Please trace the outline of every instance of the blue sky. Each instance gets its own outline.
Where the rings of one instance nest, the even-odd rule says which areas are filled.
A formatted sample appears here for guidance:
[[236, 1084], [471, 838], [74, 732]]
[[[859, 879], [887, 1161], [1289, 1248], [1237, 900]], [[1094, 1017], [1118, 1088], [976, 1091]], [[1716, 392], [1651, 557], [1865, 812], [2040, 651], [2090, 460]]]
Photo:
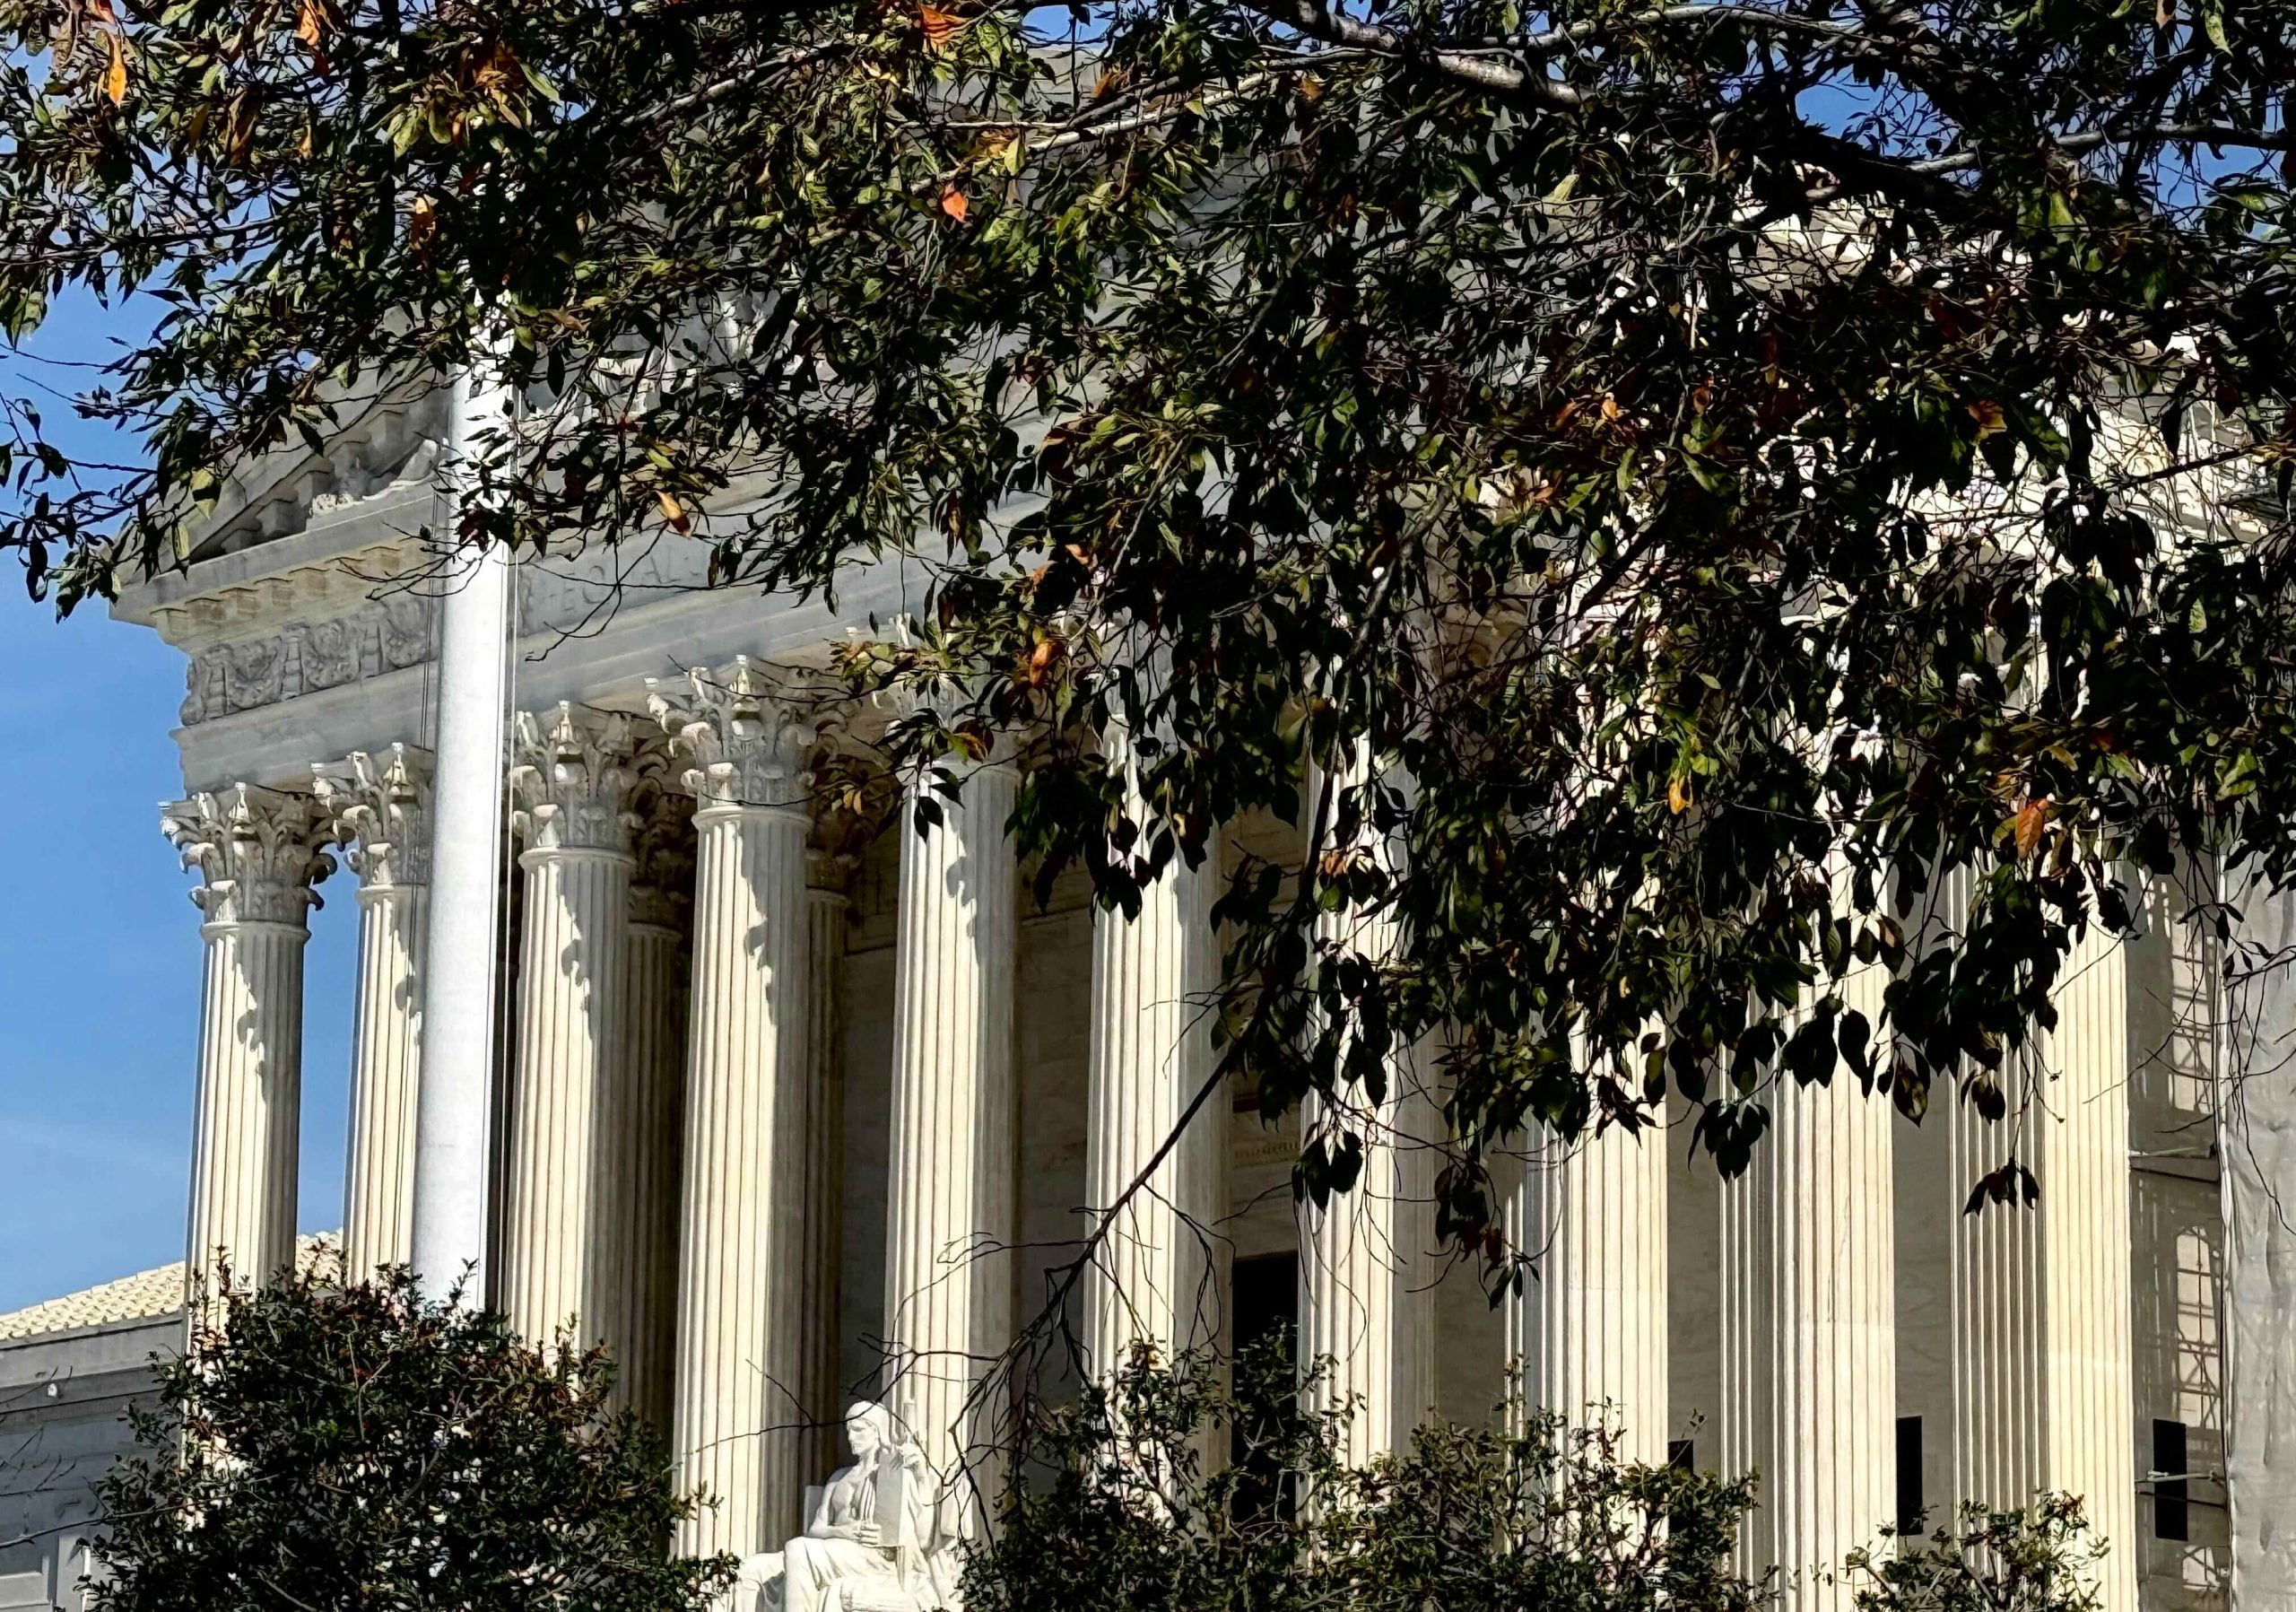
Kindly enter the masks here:
[[[0, 605], [0, 1311], [182, 1257], [202, 962], [197, 913], [186, 896], [194, 881], [158, 829], [157, 803], [181, 791], [172, 737], [184, 659], [151, 632], [88, 610], [59, 624], [47, 606], [29, 603], [13, 574]], [[309, 949], [300, 1224], [330, 1230], [339, 1222], [356, 911], [346, 873], [329, 879]]]
[[[98, 604], [59, 623], [50, 607], [26, 598], [17, 568], [0, 558], [0, 1311], [183, 1257], [203, 949], [187, 875], [159, 829], [158, 804], [182, 792], [172, 733], [183, 689], [184, 658], [148, 630], [110, 621]], [[328, 880], [306, 958], [306, 1019], [299, 1224], [307, 1231], [339, 1225], [357, 910], [348, 873]], [[0, 388], [54, 390], [85, 383], [86, 374], [51, 362], [100, 358], [126, 321], [78, 300], [61, 308], [30, 353], [0, 353]], [[43, 410], [71, 451], [101, 447], [53, 400]]]

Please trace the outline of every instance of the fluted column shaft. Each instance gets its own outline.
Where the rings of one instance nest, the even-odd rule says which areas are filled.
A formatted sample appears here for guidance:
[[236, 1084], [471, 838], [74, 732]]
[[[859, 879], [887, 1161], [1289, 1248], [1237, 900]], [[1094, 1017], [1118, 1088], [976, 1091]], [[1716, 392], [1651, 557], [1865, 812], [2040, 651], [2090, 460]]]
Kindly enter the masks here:
[[358, 894], [361, 914], [353, 1036], [350, 1128], [345, 1163], [344, 1259], [345, 1277], [363, 1280], [378, 1267], [411, 1261], [417, 1109], [419, 1097], [419, 983], [428, 891], [422, 884], [363, 885]]
[[422, 966], [426, 943], [430, 850], [429, 823], [430, 762], [425, 753], [400, 745], [378, 753], [355, 752], [339, 763], [315, 768], [315, 791], [346, 850], [345, 860], [359, 877], [360, 932], [353, 1015], [349, 1131], [345, 1155], [343, 1264], [347, 1279], [367, 1279], [381, 1266], [411, 1263], [419, 1099]]
[[1633, 1135], [1613, 1128], [1569, 1143], [1549, 1138], [1518, 1189], [1514, 1242], [1535, 1259], [1537, 1268], [1507, 1311], [1509, 1354], [1522, 1373], [1522, 1390], [1532, 1404], [1578, 1428], [1606, 1416], [1622, 1435], [1621, 1453], [1628, 1459], [1658, 1465], [1666, 1459], [1668, 1423], [1666, 1172], [1662, 1134]]
[[228, 1275], [235, 1285], [265, 1282], [290, 1265], [294, 1252], [302, 1013], [302, 971], [312, 883], [333, 866], [318, 849], [326, 835], [325, 819], [308, 798], [240, 786], [201, 795], [166, 808], [162, 825], [204, 882], [192, 897], [206, 918], [199, 1067], [187, 1230], [187, 1283], [194, 1293]]
[[707, 1489], [718, 1503], [679, 1525], [676, 1549], [748, 1555], [778, 1548], [800, 1528], [805, 1472], [804, 1416], [792, 1399], [806, 1331], [798, 1256], [807, 1219], [826, 1210], [803, 1197], [808, 1011], [807, 820], [798, 765], [803, 742], [769, 669], [744, 660], [717, 674], [695, 673], [688, 691], [657, 687], [651, 705], [681, 751], [697, 763], [683, 778], [697, 799], [693, 968], [685, 1097], [676, 1364], [672, 1441], [681, 1487]]
[[[1086, 1360], [1096, 1372], [1119, 1368], [1135, 1344], [1149, 1344], [1168, 1362], [1185, 1348], [1217, 1342], [1221, 1305], [1212, 1253], [1224, 1197], [1224, 1111], [1213, 1106], [1174, 1135], [1213, 1068], [1208, 1002], [1218, 979], [1217, 942], [1211, 918], [1214, 868], [1187, 867], [1178, 857], [1139, 892], [1137, 913], [1100, 908], [1094, 910], [1086, 1131], [1086, 1206], [1096, 1218], [1114, 1213], [1088, 1277], [1084, 1299]], [[1148, 811], [1135, 789], [1128, 808], [1134, 822], [1145, 824]], [[1118, 765], [1126, 759], [1121, 736], [1110, 736], [1109, 749]]]
[[510, 1102], [501, 1290], [503, 1308], [521, 1335], [544, 1343], [569, 1328], [578, 1346], [603, 1341], [621, 1361], [630, 1348], [622, 1232], [624, 1182], [616, 1172], [618, 1140], [628, 1122], [628, 908], [632, 863], [627, 808], [630, 745], [626, 723], [562, 708], [539, 718], [521, 713], [518, 766], [513, 776], [526, 827], [523, 953], [518, 981], [518, 1036]]
[[839, 1457], [843, 1440], [839, 1375], [842, 1247], [842, 1145], [844, 1123], [843, 978], [850, 919], [848, 858], [815, 853], [807, 902], [807, 1067], [802, 1128], [805, 1162], [801, 1199], [807, 1208], [800, 1222], [803, 1337], [799, 1383], [800, 1405], [812, 1426], [803, 1444], [804, 1475], [810, 1478], [828, 1475]]
[[[2137, 1538], [2130, 1411], [2135, 1397], [2131, 1311], [2128, 1093], [2143, 1043], [2132, 1040], [2127, 958], [2119, 941], [2092, 927], [2064, 962], [2054, 999], [2058, 1021], [1994, 1075], [2010, 1117], [1990, 1121], [1965, 1090], [1933, 1098], [1928, 1125], [1944, 1125], [1945, 1168], [1927, 1190], [1925, 1208], [1944, 1224], [1943, 1286], [1950, 1304], [1951, 1397], [1944, 1418], [1951, 1494], [1930, 1496], [1934, 1507], [1970, 1500], [1997, 1510], [2026, 1505], [2043, 1490], [2081, 1494], [2096, 1535], [2110, 1543], [2096, 1582], [2107, 1612], [2131, 1612], [2136, 1604]], [[1972, 877], [1959, 869], [1941, 879], [1921, 945], [1952, 945], [1967, 926]], [[1964, 1212], [1974, 1189], [1992, 1175], [2009, 1197]], [[1995, 1175], [2013, 1163], [2031, 1172], [2039, 1200], [2025, 1202], [2022, 1179]]]
[[658, 890], [642, 887], [632, 890], [627, 1005], [630, 1121], [622, 1130], [617, 1171], [627, 1185], [623, 1198], [626, 1297], [632, 1316], [624, 1372], [631, 1406], [661, 1427], [668, 1426], [675, 1346], [680, 1192], [681, 1089], [686, 1058], [685, 998], [681, 979], [681, 936]]
[[[1312, 1381], [1310, 1405], [1319, 1410], [1354, 1405], [1343, 1438], [1343, 1455], [1355, 1463], [1405, 1448], [1434, 1401], [1432, 1288], [1428, 1266], [1432, 1246], [1431, 1127], [1440, 1120], [1424, 1086], [1416, 1048], [1393, 1044], [1387, 1052], [1387, 1094], [1375, 1103], [1368, 1093], [1349, 1094], [1346, 1116], [1327, 1116], [1325, 1101], [1312, 1094], [1302, 1105], [1306, 1135], [1336, 1119], [1363, 1147], [1363, 1166], [1352, 1188], [1320, 1207], [1302, 1202], [1300, 1351], [1302, 1371], [1327, 1361], [1329, 1369]], [[1396, 955], [1403, 943], [1400, 928], [1390, 915], [1344, 905], [1316, 919], [1314, 938], [1318, 955], [1328, 959], [1352, 954], [1376, 963]], [[1370, 775], [1369, 751], [1360, 746], [1348, 770], [1334, 780], [1339, 789], [1361, 788]], [[1401, 847], [1380, 845], [1373, 854], [1400, 857]]]
[[[2066, 959], [2057, 995], [2057, 1027], [2036, 1038], [2007, 1096], [2022, 1107], [2017, 1135], [1981, 1119], [1969, 1102], [1955, 1102], [1948, 1122], [1952, 1172], [1936, 1207], [1954, 1217], [1951, 1237], [1955, 1496], [2001, 1508], [2027, 1504], [2042, 1489], [2081, 1494], [2096, 1534], [2111, 1543], [2096, 1581], [2105, 1612], [2133, 1612], [2137, 1604], [2135, 1487], [2129, 1416], [2135, 1389], [2131, 1315], [2128, 1088], [2132, 1072], [2126, 957], [2119, 940], [2092, 927]], [[1988, 1203], [1974, 1215], [1961, 1214], [1962, 1198], [2013, 1149], [2040, 1187], [2037, 1205]]]
[[[1771, 1128], [1756, 1146], [1751, 1168], [1723, 1191], [1723, 1470], [1761, 1472], [1761, 1503], [1742, 1533], [1743, 1564], [1756, 1573], [1774, 1564], [1792, 1576], [1787, 1599], [1795, 1610], [1848, 1608], [1848, 1587], [1832, 1579], [1848, 1554], [1894, 1522], [1895, 1284], [1889, 1104], [1863, 1094], [1854, 1076], [1839, 1070], [1830, 1085], [1802, 1085], [1783, 1073], [1770, 1089]], [[1876, 1019], [1883, 971], [1870, 966], [1855, 972], [1842, 992], [1849, 1006]]]
[[885, 1309], [890, 1395], [900, 1422], [945, 1482], [956, 1483], [969, 1454], [993, 1441], [1000, 1407], [987, 1380], [1012, 1334], [1015, 1095], [1013, 1055], [1017, 865], [1004, 828], [1015, 799], [1015, 774], [1004, 766], [980, 766], [963, 780], [960, 803], [932, 794], [940, 820], [911, 832], [922, 784], [913, 785], [904, 805], [897, 937]]

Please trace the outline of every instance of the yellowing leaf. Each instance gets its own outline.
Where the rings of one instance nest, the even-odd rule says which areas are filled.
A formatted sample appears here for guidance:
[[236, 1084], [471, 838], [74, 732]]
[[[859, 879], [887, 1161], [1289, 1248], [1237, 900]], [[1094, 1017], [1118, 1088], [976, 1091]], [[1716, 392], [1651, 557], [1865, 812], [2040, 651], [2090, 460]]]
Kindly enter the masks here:
[[1677, 815], [1687, 810], [1692, 803], [1690, 783], [1687, 775], [1678, 774], [1670, 780], [1668, 791], [1668, 802], [1672, 812]]
[[667, 490], [657, 490], [657, 499], [665, 519], [672, 527], [682, 534], [689, 533], [691, 528], [691, 520], [678, 500]]
[[320, 43], [323, 34], [324, 19], [318, 6], [311, 0], [300, 0], [295, 34], [297, 39], [307, 46], [316, 48]]
[[962, 223], [968, 216], [969, 204], [965, 194], [952, 183], [944, 187], [939, 202], [940, 211], [953, 222]]
[[104, 92], [115, 106], [123, 102], [126, 91], [127, 81], [124, 46], [117, 34], [107, 37], [108, 60], [103, 81]]
[[1977, 421], [1979, 427], [1979, 440], [1982, 440], [2006, 429], [2005, 411], [1999, 402], [1984, 400], [1967, 405], [1969, 414]]

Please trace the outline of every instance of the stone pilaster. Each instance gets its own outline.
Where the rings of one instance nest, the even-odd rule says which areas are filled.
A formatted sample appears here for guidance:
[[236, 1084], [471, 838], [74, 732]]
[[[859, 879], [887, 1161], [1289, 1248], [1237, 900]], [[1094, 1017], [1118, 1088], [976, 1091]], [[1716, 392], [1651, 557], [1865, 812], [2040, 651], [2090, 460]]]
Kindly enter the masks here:
[[548, 712], [518, 714], [512, 782], [524, 837], [523, 955], [519, 972], [517, 1045], [509, 1103], [501, 1303], [516, 1329], [529, 1339], [546, 1343], [569, 1327], [578, 1346], [605, 1342], [619, 1361], [630, 1346], [622, 1228], [624, 1183], [616, 1172], [618, 1141], [630, 1119], [628, 1098], [628, 908], [631, 870], [631, 738], [628, 719], [561, 705]]
[[[897, 937], [885, 1303], [888, 1397], [900, 1420], [946, 1484], [990, 1446], [1003, 1407], [987, 1377], [1012, 1338], [1015, 1097], [1013, 1043], [1017, 931], [1015, 856], [1005, 831], [1018, 781], [1007, 765], [971, 768], [956, 802], [917, 780], [903, 797]], [[939, 819], [917, 826], [920, 797], [936, 806]]]
[[682, 791], [672, 795], [650, 774], [636, 791], [639, 825], [632, 840], [636, 858], [630, 896], [627, 1040], [630, 1120], [618, 1137], [616, 1172], [626, 1187], [623, 1198], [626, 1295], [632, 1320], [624, 1376], [631, 1405], [665, 1431], [670, 1424], [676, 1329], [683, 1084], [685, 1071], [687, 1006], [685, 954], [695, 861], [692, 800]]
[[[1433, 1241], [1429, 1147], [1433, 1107], [1425, 1092], [1416, 1048], [1396, 1045], [1387, 1052], [1387, 1093], [1377, 1102], [1368, 1091], [1344, 1090], [1339, 1112], [1312, 1095], [1303, 1106], [1303, 1135], [1338, 1131], [1355, 1137], [1363, 1152], [1363, 1167], [1351, 1191], [1334, 1196], [1323, 1209], [1303, 1201], [1300, 1308], [1301, 1365], [1328, 1360], [1330, 1369], [1316, 1381], [1312, 1403], [1319, 1409], [1354, 1403], [1342, 1452], [1355, 1464], [1405, 1447], [1434, 1399], [1432, 1292], [1426, 1264]], [[1352, 954], [1377, 966], [1398, 954], [1403, 936], [1391, 914], [1343, 905], [1317, 918], [1313, 941], [1323, 969]], [[1335, 822], [1340, 789], [1361, 789], [1370, 774], [1369, 754], [1360, 750], [1352, 764], [1335, 782], [1330, 815]], [[1373, 846], [1371, 855], [1400, 856], [1400, 847]], [[1318, 776], [1310, 780], [1310, 798], [1325, 786]]]
[[[1134, 1345], [1151, 1344], [1168, 1363], [1181, 1350], [1217, 1342], [1222, 1303], [1214, 1253], [1224, 1197], [1225, 1108], [1213, 1103], [1172, 1142], [1174, 1133], [1213, 1067], [1209, 999], [1218, 982], [1217, 939], [1210, 916], [1216, 867], [1187, 867], [1178, 858], [1142, 889], [1136, 913], [1100, 908], [1094, 911], [1086, 1135], [1086, 1207], [1096, 1221], [1113, 1214], [1084, 1288], [1085, 1355], [1091, 1370], [1103, 1373], [1123, 1366]], [[1104, 739], [1111, 766], [1128, 767], [1128, 747], [1119, 731]], [[1134, 787], [1126, 808], [1135, 823], [1145, 824], [1148, 809]]]
[[201, 931], [205, 945], [198, 1088], [188, 1218], [187, 1282], [218, 1284], [226, 1269], [235, 1285], [267, 1281], [292, 1260], [295, 1228], [304, 948], [314, 882], [331, 871], [326, 817], [309, 797], [241, 785], [175, 803], [163, 810], [163, 829], [204, 881], [192, 898], [205, 918]]
[[811, 1430], [801, 1445], [804, 1471], [816, 1477], [831, 1472], [843, 1450], [842, 1402], [838, 1374], [841, 1297], [844, 1098], [843, 977], [850, 920], [849, 890], [855, 858], [817, 850], [810, 856], [807, 899], [807, 1073], [805, 1085], [804, 1214], [800, 1221], [803, 1338], [798, 1385], [800, 1406]]
[[1528, 1401], [1577, 1428], [1605, 1417], [1620, 1431], [1623, 1457], [1656, 1465], [1665, 1460], [1669, 1431], [1665, 1141], [1661, 1131], [1632, 1136], [1616, 1128], [1569, 1143], [1547, 1137], [1518, 1189], [1513, 1241], [1535, 1259], [1535, 1270], [1507, 1309], [1509, 1353], [1521, 1374], [1521, 1390]]
[[[1722, 1470], [1761, 1472], [1760, 1504], [1741, 1533], [1742, 1564], [1756, 1573], [1775, 1564], [1789, 1575], [1786, 1604], [1796, 1612], [1848, 1612], [1849, 1588], [1834, 1577], [1850, 1549], [1873, 1543], [1880, 1529], [1894, 1523], [1895, 1290], [1890, 1103], [1863, 1092], [1853, 1074], [1839, 1069], [1830, 1085], [1802, 1085], [1782, 1072], [1768, 1093], [1772, 1121], [1746, 1173], [1722, 1190]], [[1871, 965], [1855, 972], [1842, 991], [1848, 1003], [1877, 1022], [1884, 971]]]
[[684, 690], [657, 684], [649, 704], [691, 766], [683, 779], [698, 805], [691, 1017], [685, 1101], [677, 1352], [672, 1444], [681, 1487], [706, 1487], [718, 1502], [679, 1527], [677, 1550], [743, 1555], [777, 1548], [798, 1529], [804, 1487], [801, 1416], [789, 1393], [800, 1376], [806, 1318], [800, 1270], [805, 1222], [835, 1208], [804, 1199], [808, 1008], [807, 815], [801, 764], [807, 735], [794, 717], [776, 672], [744, 658], [715, 674], [695, 673]]
[[2272, 891], [2260, 878], [2245, 878], [2225, 893], [2241, 915], [2222, 963], [2224, 1106], [2220, 1122], [2226, 1231], [2224, 1424], [2231, 1529], [2231, 1604], [2242, 1608], [2296, 1606], [2296, 1224], [2288, 1213], [2288, 1182], [2296, 1181], [2296, 893]]
[[385, 751], [353, 753], [341, 762], [315, 769], [315, 792], [346, 849], [344, 859], [359, 876], [361, 913], [344, 1189], [344, 1269], [350, 1279], [367, 1279], [381, 1266], [411, 1262], [420, 1070], [419, 1036], [430, 856], [429, 756], [403, 745]]

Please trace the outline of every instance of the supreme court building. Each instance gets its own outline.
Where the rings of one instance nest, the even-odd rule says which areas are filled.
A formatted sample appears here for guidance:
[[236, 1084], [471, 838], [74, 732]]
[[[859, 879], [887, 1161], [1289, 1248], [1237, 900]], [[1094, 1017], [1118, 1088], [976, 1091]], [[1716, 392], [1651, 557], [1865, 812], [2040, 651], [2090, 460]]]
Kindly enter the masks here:
[[[528, 1333], [608, 1341], [634, 1403], [661, 1420], [684, 1478], [720, 1497], [680, 1544], [748, 1556], [778, 1550], [836, 1456], [834, 1425], [854, 1398], [881, 1399], [940, 1469], [956, 1466], [977, 1374], [1047, 1303], [1048, 1275], [1151, 1158], [1210, 1064], [1209, 1030], [1189, 1001], [1217, 976], [1212, 869], [1170, 874], [1128, 920], [1068, 879], [1039, 910], [1002, 830], [1015, 778], [995, 753], [964, 779], [961, 806], [919, 831], [909, 816], [865, 841], [809, 805], [805, 772], [817, 745], [863, 745], [886, 711], [846, 709], [825, 728], [813, 690], [833, 645], [918, 603], [919, 578], [891, 562], [857, 572], [830, 606], [705, 586], [704, 545], [669, 536], [644, 549], [520, 562], [505, 754], [512, 840], [491, 928], [500, 1038], [491, 1124], [489, 1295]], [[1375, 1153], [1365, 1189], [1324, 1217], [1294, 1207], [1287, 1173], [1296, 1131], [1225, 1107], [1159, 1166], [1070, 1307], [1088, 1362], [1110, 1364], [1135, 1337], [1182, 1344], [1292, 1322], [1361, 1407], [1347, 1434], [1358, 1456], [1394, 1446], [1422, 1416], [1490, 1416], [1511, 1372], [1566, 1416], [1608, 1404], [1634, 1456], [1761, 1473], [1748, 1559], [1796, 1571], [1831, 1562], [1914, 1512], [2075, 1490], [2111, 1546], [2102, 1587], [2108, 1609], [2296, 1606], [2296, 1248], [2271, 1205], [2296, 1169], [2278, 1002], [2248, 1005], [2269, 1047], [2231, 1037], [2226, 970], [2172, 921], [2159, 893], [2142, 938], [2076, 956], [2045, 1055], [2052, 1078], [2018, 1150], [2049, 1183], [2039, 1208], [1961, 1214], [1971, 1181], [2000, 1152], [1965, 1104], [1940, 1101], [1918, 1128], [1848, 1083], [1775, 1094], [1776, 1127], [1746, 1178], [1725, 1186], [1681, 1128], [1535, 1160], [1515, 1207], [1540, 1274], [1495, 1312], [1468, 1271], [1437, 1261], [1416, 1150]], [[434, 520], [446, 409], [436, 396], [370, 405], [320, 454], [284, 449], [233, 483], [194, 562], [135, 588], [117, 610], [184, 652], [183, 792], [158, 825], [185, 851], [206, 960], [187, 1251], [251, 1277], [293, 1257], [299, 1095], [301, 1024], [308, 992], [356, 994], [343, 1261], [354, 1271], [411, 1258], [426, 958], [449, 941], [430, 905], [441, 590], [415, 534]], [[0, 1460], [34, 1451], [49, 1477], [4, 1490], [0, 1608], [72, 1607], [90, 1480], [126, 1442], [116, 1417], [179, 1327], [179, 1266], [0, 1318]], [[356, 978], [306, 977], [307, 913], [318, 888], [359, 905]], [[1297, 831], [1274, 822], [1230, 824], [1227, 841], [1280, 857]], [[1846, 1608], [1846, 1591], [1805, 1575], [1793, 1605]]]

